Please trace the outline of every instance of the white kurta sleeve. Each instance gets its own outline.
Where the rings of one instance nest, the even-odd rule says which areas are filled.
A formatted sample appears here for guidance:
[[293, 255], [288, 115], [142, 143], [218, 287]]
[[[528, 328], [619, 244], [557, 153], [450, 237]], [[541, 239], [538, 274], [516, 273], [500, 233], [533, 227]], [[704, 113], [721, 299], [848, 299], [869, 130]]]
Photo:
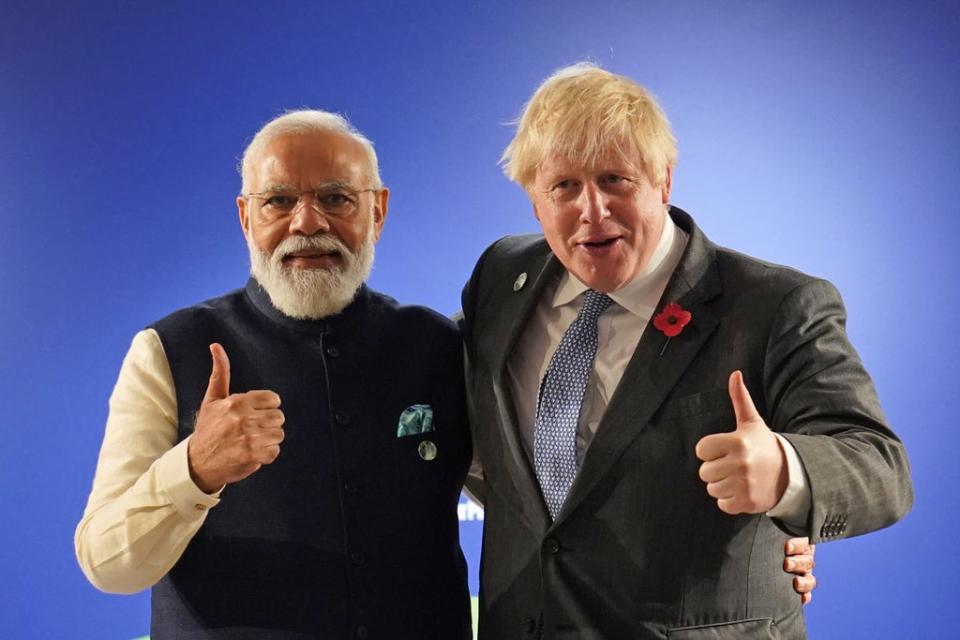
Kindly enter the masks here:
[[81, 568], [92, 584], [103, 591], [118, 593], [132, 593], [152, 586], [171, 569], [204, 521], [209, 509], [219, 503], [219, 494], [209, 495], [202, 492], [190, 478], [187, 450], [189, 438], [177, 444], [177, 411], [175, 390], [171, 370], [158, 335], [149, 329], [136, 334], [126, 356], [109, 403], [109, 413], [92, 488], [84, 514], [75, 532], [75, 550]]

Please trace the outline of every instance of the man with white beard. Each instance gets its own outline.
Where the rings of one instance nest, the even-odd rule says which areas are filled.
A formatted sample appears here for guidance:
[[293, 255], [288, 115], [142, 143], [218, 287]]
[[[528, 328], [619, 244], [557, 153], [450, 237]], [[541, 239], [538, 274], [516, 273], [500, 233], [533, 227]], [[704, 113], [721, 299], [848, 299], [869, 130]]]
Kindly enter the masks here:
[[338, 115], [317, 111], [290, 112], [267, 124], [253, 139], [242, 157], [242, 193], [237, 199], [240, 222], [250, 250], [252, 276], [245, 288], [169, 315], [135, 336], [115, 387], [92, 492], [75, 537], [77, 557], [89, 581], [106, 592], [129, 593], [152, 587], [152, 638], [328, 638], [463, 639], [471, 637], [466, 568], [458, 540], [457, 499], [470, 459], [463, 384], [461, 344], [454, 324], [426, 308], [402, 306], [365, 286], [387, 210], [389, 191], [381, 185], [372, 144]]

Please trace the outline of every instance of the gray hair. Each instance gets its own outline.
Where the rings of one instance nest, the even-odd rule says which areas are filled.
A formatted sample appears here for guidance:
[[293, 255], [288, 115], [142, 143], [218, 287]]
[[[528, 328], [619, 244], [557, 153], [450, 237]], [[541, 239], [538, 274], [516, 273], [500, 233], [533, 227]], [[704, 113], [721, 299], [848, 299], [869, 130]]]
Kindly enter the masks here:
[[268, 122], [256, 133], [244, 151], [238, 168], [242, 179], [242, 192], [246, 193], [252, 177], [253, 163], [258, 156], [273, 140], [286, 135], [301, 135], [317, 132], [339, 132], [357, 141], [363, 148], [368, 158], [372, 183], [372, 187], [380, 189], [382, 185], [379, 174], [378, 161], [372, 142], [356, 129], [346, 118], [339, 114], [320, 110], [305, 109], [288, 111]]

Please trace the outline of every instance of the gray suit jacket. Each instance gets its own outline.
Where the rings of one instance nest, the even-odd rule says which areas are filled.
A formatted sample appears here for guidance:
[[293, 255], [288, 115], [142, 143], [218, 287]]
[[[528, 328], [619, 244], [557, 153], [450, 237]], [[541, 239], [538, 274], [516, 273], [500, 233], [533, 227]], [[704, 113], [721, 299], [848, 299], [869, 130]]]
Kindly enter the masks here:
[[[692, 322], [662, 350], [666, 337], [651, 326], [645, 332], [606, 411], [562, 511], [551, 523], [531, 462], [522, 445], [504, 367], [545, 286], [562, 268], [541, 236], [507, 237], [492, 245], [480, 259], [464, 291], [462, 328], [468, 357], [468, 393], [471, 403], [474, 444], [485, 469], [485, 522], [481, 567], [480, 640], [515, 638], [577, 639], [660, 638], [804, 638], [805, 632], [800, 602], [782, 568], [785, 531], [766, 515], [727, 515], [720, 511], [699, 478], [694, 446], [704, 435], [732, 430], [736, 422], [726, 388], [729, 372], [740, 368], [757, 408], [772, 429], [783, 434], [796, 448], [808, 476], [813, 503], [805, 532], [816, 542], [854, 536], [892, 524], [910, 509], [914, 497], [904, 447], [886, 424], [871, 381], [845, 333], [845, 311], [838, 293], [830, 283], [711, 244], [684, 211], [671, 208], [673, 219], [691, 238], [660, 303], [676, 302], [692, 313]], [[515, 292], [512, 285], [521, 273], [529, 274], [528, 285]]]

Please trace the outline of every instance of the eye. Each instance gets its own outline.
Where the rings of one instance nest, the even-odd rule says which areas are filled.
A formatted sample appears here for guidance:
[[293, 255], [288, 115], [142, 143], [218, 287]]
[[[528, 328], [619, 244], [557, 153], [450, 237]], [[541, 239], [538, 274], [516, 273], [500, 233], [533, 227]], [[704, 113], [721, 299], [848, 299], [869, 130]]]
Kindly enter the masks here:
[[288, 194], [275, 194], [264, 198], [264, 206], [280, 209], [292, 209], [296, 204], [298, 197]]
[[632, 188], [634, 183], [630, 178], [617, 174], [610, 173], [600, 176], [598, 180], [598, 186], [609, 193], [619, 194], [625, 193]]
[[340, 210], [348, 208], [355, 204], [355, 199], [348, 194], [343, 192], [328, 192], [326, 193], [318, 194], [318, 199], [322, 207], [327, 210]]
[[573, 180], [568, 179], [564, 179], [556, 183], [552, 188], [553, 191], [567, 191], [574, 188], [575, 184]]

